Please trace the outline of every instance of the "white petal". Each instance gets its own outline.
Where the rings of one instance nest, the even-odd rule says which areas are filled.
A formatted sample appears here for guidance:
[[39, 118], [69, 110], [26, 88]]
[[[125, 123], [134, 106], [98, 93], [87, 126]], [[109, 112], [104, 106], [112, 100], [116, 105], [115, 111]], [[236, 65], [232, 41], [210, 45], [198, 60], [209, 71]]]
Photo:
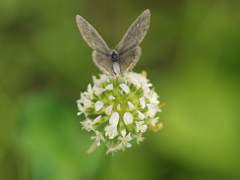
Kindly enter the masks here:
[[77, 100], [77, 103], [83, 103], [83, 102], [85, 98], [84, 94], [82, 93], [80, 93], [80, 96], [81, 98]]
[[100, 74], [100, 79], [101, 83], [104, 82], [108, 82], [109, 84], [109, 77], [105, 74]]
[[108, 98], [109, 101], [110, 99], [110, 101], [115, 99], [115, 97], [110, 95]]
[[129, 87], [125, 84], [121, 84], [119, 85], [123, 90], [124, 92], [128, 94], [130, 91]]
[[101, 117], [101, 115], [98, 116], [98, 117], [94, 119], [94, 123], [96, 123], [100, 121]]
[[83, 108], [83, 107], [81, 103], [77, 102], [77, 105], [79, 110]]
[[84, 112], [78, 112], [77, 114], [78, 116], [82, 114]]
[[119, 114], [116, 112], [114, 112], [111, 116], [109, 120], [109, 124], [113, 125], [117, 125], [119, 121]]
[[122, 95], [123, 95], [123, 90], [121, 89], [119, 89], [119, 94]]
[[122, 130], [121, 133], [122, 137], [125, 137], [126, 135], [126, 129]]
[[94, 86], [94, 91], [97, 96], [98, 96], [103, 92], [106, 90], [103, 88], [99, 88], [101, 87]]
[[94, 85], [95, 85], [99, 86], [100, 84], [100, 80], [98, 79], [94, 76], [92, 76]]
[[139, 84], [140, 85], [137, 79], [136, 78], [132, 78], [131, 77], [130, 82], [135, 85]]
[[131, 147], [132, 145], [130, 143], [126, 142], [125, 145], [127, 147]]
[[123, 118], [125, 124], [127, 125], [132, 123], [133, 121], [133, 117], [131, 113], [127, 112], [125, 112]]
[[104, 103], [101, 101], [97, 101], [95, 104], [95, 110], [98, 111], [103, 107]]
[[105, 111], [106, 114], [109, 115], [110, 115], [112, 111], [113, 105], [111, 105], [107, 107]]
[[113, 84], [109, 84], [104, 88], [108, 90], [113, 90]]
[[127, 102], [130, 110], [133, 110], [134, 109], [134, 105], [129, 101]]
[[119, 105], [118, 103], [117, 110], [120, 111], [121, 111], [120, 103]]
[[137, 109], [138, 117], [141, 121], [142, 120], [145, 118], [145, 115], [141, 112], [138, 110]]
[[147, 94], [150, 90], [148, 86], [143, 86], [142, 88], [145, 94]]
[[126, 137], [126, 141], [131, 141], [132, 139], [130, 132]]
[[110, 142], [109, 140], [108, 143], [106, 143], [108, 149], [106, 153], [106, 154], [111, 153], [112, 153], [113, 156], [114, 152], [116, 152], [118, 149], [117, 150], [118, 146], [114, 146], [115, 144]]
[[93, 89], [91, 84], [88, 84], [87, 90], [88, 94], [86, 96], [90, 98], [91, 100], [93, 97]]

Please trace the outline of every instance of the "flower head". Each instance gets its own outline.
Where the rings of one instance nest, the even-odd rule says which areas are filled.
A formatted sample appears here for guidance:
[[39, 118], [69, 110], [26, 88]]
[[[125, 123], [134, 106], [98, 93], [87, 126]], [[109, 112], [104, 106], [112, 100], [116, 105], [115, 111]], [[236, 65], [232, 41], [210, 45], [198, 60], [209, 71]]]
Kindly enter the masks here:
[[80, 94], [80, 98], [77, 102], [79, 111], [77, 115], [84, 114], [87, 119], [81, 122], [83, 129], [94, 132], [96, 136], [92, 136], [91, 139], [95, 140], [93, 148], [94, 147], [100, 146], [101, 142], [105, 142], [108, 149], [106, 153], [113, 153], [119, 150], [123, 150], [132, 146], [130, 143], [134, 138], [138, 143], [144, 140], [143, 134], [151, 127], [152, 131], [160, 130], [158, 121], [159, 117], [156, 117], [157, 112], [161, 111], [159, 107], [159, 97], [156, 92], [152, 89], [152, 85], [147, 78], [140, 74], [129, 72], [122, 76], [110, 77], [104, 74], [100, 75], [100, 78], [93, 77], [93, 86], [89, 84], [86, 92]]

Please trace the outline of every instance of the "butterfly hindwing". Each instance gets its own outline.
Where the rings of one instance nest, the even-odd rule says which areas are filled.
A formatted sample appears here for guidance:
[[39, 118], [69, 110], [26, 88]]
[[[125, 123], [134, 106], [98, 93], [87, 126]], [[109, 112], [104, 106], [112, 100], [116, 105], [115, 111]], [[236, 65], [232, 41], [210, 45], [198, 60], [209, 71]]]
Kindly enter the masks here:
[[121, 71], [121, 75], [128, 71], [132, 70], [134, 66], [135, 66], [139, 59], [141, 55], [141, 48], [139, 46], [135, 46], [137, 47], [133, 48], [130, 50], [124, 53], [120, 54], [119, 55], [119, 62]]
[[100, 51], [96, 50], [94, 50], [92, 54], [92, 57], [95, 64], [100, 70], [106, 74], [111, 76], [115, 76], [115, 74], [113, 70], [112, 63], [110, 59], [109, 54], [105, 54]]

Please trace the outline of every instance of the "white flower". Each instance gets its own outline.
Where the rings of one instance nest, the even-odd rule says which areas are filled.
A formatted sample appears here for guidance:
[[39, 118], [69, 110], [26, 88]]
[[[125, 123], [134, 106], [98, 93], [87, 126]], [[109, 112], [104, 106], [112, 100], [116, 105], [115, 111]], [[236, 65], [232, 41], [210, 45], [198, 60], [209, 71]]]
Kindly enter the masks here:
[[92, 103], [89, 99], [85, 99], [83, 103], [85, 109], [88, 108], [92, 106]]
[[138, 87], [143, 86], [149, 86], [147, 87], [153, 86], [149, 83], [148, 82], [149, 80], [145, 77], [140, 74], [138, 74], [134, 73], [136, 74], [130, 73], [127, 75], [126, 74], [126, 78], [129, 79], [130, 82], [138, 86]]
[[125, 124], [128, 125], [132, 123], [133, 121], [133, 117], [131, 113], [127, 112], [125, 112], [123, 118]]
[[103, 107], [104, 103], [101, 101], [97, 101], [95, 104], [95, 110], [98, 111]]
[[133, 135], [133, 138], [136, 138], [137, 142], [138, 145], [140, 141], [141, 142], [146, 138], [142, 137], [142, 133], [135, 135]]
[[110, 149], [109, 147], [106, 153], [106, 154], [111, 153], [112, 153], [113, 156], [115, 151], [116, 152], [117, 151], [117, 147], [111, 147]]
[[128, 133], [127, 137], [126, 134], [126, 130], [124, 129], [121, 133], [122, 136], [119, 136], [118, 139], [119, 140], [122, 142], [119, 144], [119, 148], [124, 150], [124, 147], [130, 147], [133, 146], [129, 143], [127, 142], [132, 140], [130, 133]]
[[118, 125], [119, 120], [119, 116], [118, 112], [114, 112], [111, 116], [109, 120], [109, 124], [114, 125]]
[[145, 95], [150, 101], [153, 105], [157, 105], [161, 102], [158, 101], [158, 97], [160, 96], [156, 95], [158, 94], [153, 91], [150, 91], [149, 93]]
[[78, 100], [77, 101], [78, 105], [80, 103], [83, 103], [86, 98], [84, 94], [85, 93], [80, 93], [80, 97], [82, 97]]
[[157, 118], [150, 119], [149, 124], [153, 126], [155, 126], [158, 121], [159, 117], [155, 117]]
[[94, 91], [91, 85], [92, 84], [88, 84], [87, 91], [87, 98], [88, 96], [91, 100], [93, 97], [93, 93]]
[[101, 140], [105, 142], [106, 141], [103, 136], [99, 131], [95, 131], [96, 135], [96, 136], [89, 137], [94, 140], [95, 139], [97, 146], [100, 146], [100, 142]]
[[157, 111], [156, 107], [152, 104], [147, 104], [148, 109], [147, 116], [151, 118], [153, 118], [155, 115]]
[[144, 109], [146, 105], [145, 102], [145, 98], [144, 97], [140, 97], [139, 100], [142, 108]]
[[82, 125], [84, 130], [85, 128], [87, 131], [94, 130], [93, 126], [94, 122], [88, 119], [82, 122], [80, 122]]
[[128, 93], [129, 95], [130, 90], [128, 86], [125, 84], [121, 84], [119, 85], [127, 95]]
[[79, 112], [76, 114], [80, 115], [83, 114], [87, 120], [81, 121], [82, 127], [88, 131], [94, 131], [95, 135], [90, 138], [95, 141], [88, 151], [90, 153], [104, 142], [108, 148], [107, 153], [113, 153], [119, 150], [123, 150], [127, 147], [131, 147], [131, 141], [134, 137], [138, 143], [144, 140], [143, 133], [148, 130], [154, 132], [162, 128], [162, 123], [158, 123], [158, 117], [156, 117], [156, 113], [161, 111], [159, 107], [159, 97], [152, 87], [152, 85], [147, 78], [143, 75], [131, 72], [129, 72], [119, 76], [111, 77], [102, 73], [98, 79], [93, 75], [93, 80], [94, 84], [88, 84], [86, 92], [80, 93], [80, 98], [77, 102]]
[[116, 152], [118, 150], [118, 146], [113, 143], [112, 144], [109, 140], [108, 144], [107, 142], [106, 145], [108, 148], [107, 152], [106, 153], [106, 154], [111, 153], [112, 153], [113, 156], [114, 152]]
[[117, 129], [117, 125], [113, 124], [111, 125], [110, 125], [106, 127], [105, 128], [105, 135], [110, 137], [109, 138], [109, 139], [113, 139], [114, 137], [118, 135]]
[[95, 85], [99, 86], [101, 82], [101, 80], [97, 79], [96, 76], [92, 76], [94, 85]]
[[81, 111], [76, 114], [79, 115], [83, 113], [84, 113], [85, 109], [86, 108], [82, 108], [84, 107], [79, 103], [77, 104], [78, 106], [78, 110]]
[[136, 121], [136, 132], [140, 132], [138, 131], [143, 132], [145, 132], [147, 128], [147, 125], [144, 124], [144, 121]]

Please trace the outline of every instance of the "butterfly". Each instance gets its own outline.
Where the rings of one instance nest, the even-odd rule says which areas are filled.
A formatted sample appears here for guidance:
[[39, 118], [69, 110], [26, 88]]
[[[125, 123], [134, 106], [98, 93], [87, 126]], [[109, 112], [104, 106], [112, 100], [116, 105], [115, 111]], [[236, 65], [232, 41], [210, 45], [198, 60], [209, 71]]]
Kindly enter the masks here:
[[111, 50], [107, 45], [103, 39], [93, 27], [90, 23], [87, 22], [84, 18], [79, 15], [76, 16], [76, 20], [78, 28], [83, 38], [86, 42], [93, 50], [92, 57], [95, 64], [100, 70], [108, 75], [113, 77], [117, 75], [122, 75], [127, 72], [133, 69], [140, 57], [141, 53], [141, 49], [139, 45], [142, 41], [147, 33], [150, 23], [150, 11], [147, 9], [140, 14], [138, 18], [134, 21], [125, 34], [114, 50]]

